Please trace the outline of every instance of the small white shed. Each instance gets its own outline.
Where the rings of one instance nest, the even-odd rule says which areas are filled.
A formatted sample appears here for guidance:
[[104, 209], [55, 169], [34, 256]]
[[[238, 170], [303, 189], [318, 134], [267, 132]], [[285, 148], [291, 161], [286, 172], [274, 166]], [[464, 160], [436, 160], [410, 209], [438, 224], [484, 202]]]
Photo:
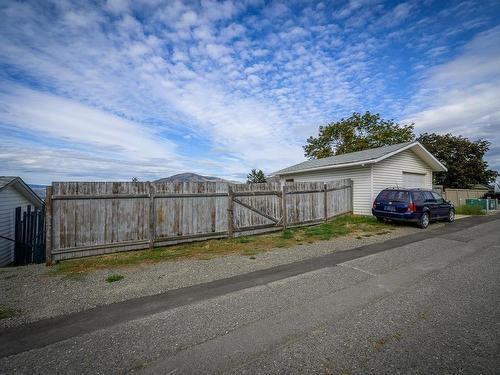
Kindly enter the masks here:
[[42, 208], [44, 201], [19, 177], [14, 177], [0, 176], [0, 237], [0, 262], [0, 266], [8, 265], [14, 261], [14, 242], [7, 239], [14, 239], [15, 235], [15, 209], [22, 206], [22, 211], [26, 211], [28, 205], [34, 208]]
[[434, 171], [447, 171], [446, 167], [419, 143], [415, 141], [382, 147], [319, 159], [309, 160], [278, 171], [271, 175], [279, 177], [281, 182], [323, 182], [340, 179], [349, 178], [353, 180], [353, 214], [371, 215], [372, 202], [381, 190], [388, 187], [424, 188], [432, 189], [432, 175]]

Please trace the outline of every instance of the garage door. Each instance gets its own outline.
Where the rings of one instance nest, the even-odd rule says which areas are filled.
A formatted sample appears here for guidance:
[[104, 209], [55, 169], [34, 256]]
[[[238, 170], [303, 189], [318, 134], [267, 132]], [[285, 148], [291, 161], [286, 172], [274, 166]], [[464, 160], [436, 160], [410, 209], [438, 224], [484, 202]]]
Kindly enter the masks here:
[[419, 174], [415, 173], [403, 172], [403, 187], [408, 188], [426, 188], [425, 179], [425, 174]]

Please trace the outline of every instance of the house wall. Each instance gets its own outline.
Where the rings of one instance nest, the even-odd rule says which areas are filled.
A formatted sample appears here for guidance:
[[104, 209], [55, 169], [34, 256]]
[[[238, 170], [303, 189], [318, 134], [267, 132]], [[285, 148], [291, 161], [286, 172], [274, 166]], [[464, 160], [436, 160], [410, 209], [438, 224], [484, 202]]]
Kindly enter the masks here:
[[[8, 186], [4, 190], [0, 191], [0, 235], [14, 239], [15, 233], [15, 208], [21, 206], [25, 210], [28, 204], [32, 204], [12, 186]], [[6, 265], [14, 261], [14, 242], [0, 238], [0, 266]]]
[[370, 186], [370, 166], [359, 167], [341, 168], [328, 170], [305, 172], [307, 173], [299, 173], [291, 175], [281, 176], [281, 180], [283, 183], [287, 179], [293, 178], [295, 182], [323, 182], [348, 178], [353, 179], [353, 213], [364, 215], [371, 215]]
[[432, 189], [432, 171], [430, 167], [411, 150], [406, 150], [373, 165], [373, 190], [370, 202], [374, 200], [381, 190], [388, 187], [403, 187], [403, 172], [417, 173], [424, 175], [424, 186], [417, 186], [419, 187], [428, 189]]

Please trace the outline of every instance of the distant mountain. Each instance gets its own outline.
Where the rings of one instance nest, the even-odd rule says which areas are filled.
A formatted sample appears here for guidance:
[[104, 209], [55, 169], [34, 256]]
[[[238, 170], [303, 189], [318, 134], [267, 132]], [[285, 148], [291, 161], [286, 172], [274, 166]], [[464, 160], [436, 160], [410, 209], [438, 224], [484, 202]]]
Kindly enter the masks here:
[[157, 180], [153, 182], [218, 182], [235, 183], [235, 181], [231, 181], [227, 180], [217, 177], [208, 176], [204, 176], [193, 173], [181, 173]]
[[47, 185], [28, 184], [28, 185], [40, 198], [44, 200], [45, 198], [46, 193], [46, 189]]

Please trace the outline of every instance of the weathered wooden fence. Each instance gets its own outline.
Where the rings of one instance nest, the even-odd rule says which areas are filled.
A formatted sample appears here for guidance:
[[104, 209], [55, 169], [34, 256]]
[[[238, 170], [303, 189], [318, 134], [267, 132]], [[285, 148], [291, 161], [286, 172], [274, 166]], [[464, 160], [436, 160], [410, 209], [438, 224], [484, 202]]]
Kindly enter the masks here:
[[202, 183], [100, 182], [58, 182], [47, 188], [46, 206], [47, 238], [47, 262], [129, 250], [140, 249], [199, 240], [247, 235], [282, 229], [287, 227], [317, 223], [352, 210], [352, 181], [348, 179], [322, 183], [288, 183], [282, 187], [279, 183], [251, 184]]
[[450, 201], [457, 207], [459, 207], [465, 204], [466, 199], [475, 198], [483, 198], [488, 191], [487, 190], [473, 189], [456, 189], [446, 188], [443, 195], [446, 199]]
[[466, 199], [483, 198], [486, 193], [488, 193], [488, 190], [482, 189], [465, 189], [445, 188], [441, 185], [434, 185], [432, 189], [440, 194], [446, 199], [452, 202], [454, 206], [459, 207], [465, 204]]

